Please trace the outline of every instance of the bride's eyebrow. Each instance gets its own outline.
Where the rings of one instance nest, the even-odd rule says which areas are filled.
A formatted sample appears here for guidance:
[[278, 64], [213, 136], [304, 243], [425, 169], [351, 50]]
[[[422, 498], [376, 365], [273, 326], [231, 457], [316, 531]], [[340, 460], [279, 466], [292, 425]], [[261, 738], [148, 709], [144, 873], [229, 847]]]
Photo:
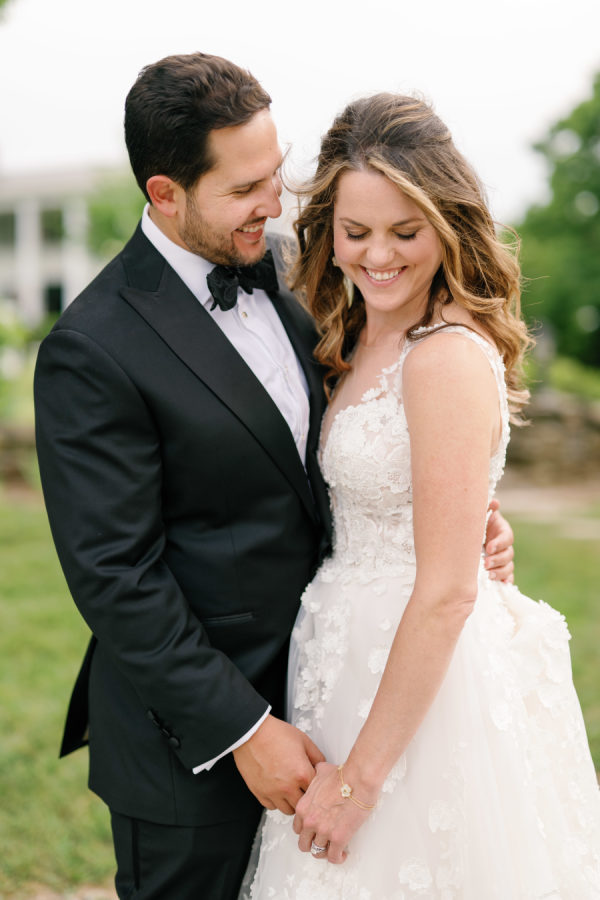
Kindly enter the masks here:
[[[391, 227], [400, 227], [411, 224], [415, 224], [419, 223], [423, 220], [422, 217], [411, 217], [394, 223], [393, 222]], [[346, 217], [339, 218], [340, 224], [351, 225], [358, 227], [366, 227], [364, 224], [350, 218]]]

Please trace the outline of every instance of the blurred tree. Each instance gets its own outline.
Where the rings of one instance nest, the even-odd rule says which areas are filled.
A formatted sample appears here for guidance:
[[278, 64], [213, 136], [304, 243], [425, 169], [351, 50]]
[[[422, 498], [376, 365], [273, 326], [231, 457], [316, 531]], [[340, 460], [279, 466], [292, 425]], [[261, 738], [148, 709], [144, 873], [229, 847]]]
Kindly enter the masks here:
[[139, 220], [145, 204], [145, 200], [132, 174], [124, 173], [103, 182], [90, 197], [88, 201], [89, 224], [88, 241], [90, 250], [102, 259], [109, 259], [122, 249], [131, 236]]
[[515, 226], [522, 239], [521, 262], [526, 283], [523, 298], [525, 314], [530, 322], [541, 322], [548, 331], [559, 355], [573, 357], [589, 365], [600, 367], [600, 72], [595, 79], [591, 97], [577, 106], [568, 117], [556, 123], [543, 141], [534, 146], [545, 158], [549, 168], [550, 199], [545, 206], [537, 205], [530, 208], [521, 224]]

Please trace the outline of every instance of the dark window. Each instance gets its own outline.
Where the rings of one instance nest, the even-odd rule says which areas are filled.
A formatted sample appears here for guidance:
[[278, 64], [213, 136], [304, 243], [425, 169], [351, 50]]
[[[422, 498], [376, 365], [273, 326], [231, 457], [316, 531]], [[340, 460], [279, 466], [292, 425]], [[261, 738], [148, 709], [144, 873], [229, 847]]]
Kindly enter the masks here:
[[63, 290], [62, 285], [56, 284], [48, 284], [44, 290], [44, 306], [47, 314], [51, 314], [60, 313], [62, 310]]
[[16, 221], [14, 212], [10, 211], [11, 212], [0, 212], [0, 246], [13, 246], [15, 242]]
[[57, 243], [61, 242], [64, 236], [64, 229], [63, 214], [61, 209], [44, 209], [41, 214], [41, 220], [42, 238], [45, 243]]

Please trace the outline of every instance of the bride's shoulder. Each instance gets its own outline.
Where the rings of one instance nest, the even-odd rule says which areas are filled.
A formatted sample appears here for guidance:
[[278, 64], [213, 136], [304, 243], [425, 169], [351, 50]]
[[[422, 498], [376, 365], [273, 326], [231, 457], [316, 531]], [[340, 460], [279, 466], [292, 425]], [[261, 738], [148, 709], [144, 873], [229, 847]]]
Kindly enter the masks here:
[[466, 382], [481, 378], [482, 388], [492, 375], [490, 364], [498, 352], [487, 336], [479, 329], [473, 328], [470, 324], [459, 322], [457, 323], [437, 323], [426, 328], [416, 330], [413, 337], [408, 340], [402, 374], [405, 390], [411, 383], [422, 384], [426, 383], [438, 385], [440, 392], [449, 387], [459, 388]]

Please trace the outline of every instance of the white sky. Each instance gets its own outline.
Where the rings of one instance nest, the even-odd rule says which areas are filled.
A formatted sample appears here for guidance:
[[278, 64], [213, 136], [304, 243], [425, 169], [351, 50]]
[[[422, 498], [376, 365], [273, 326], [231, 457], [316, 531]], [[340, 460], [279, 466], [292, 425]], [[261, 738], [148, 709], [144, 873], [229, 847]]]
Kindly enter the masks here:
[[515, 220], [533, 200], [544, 198], [544, 163], [529, 147], [553, 123], [590, 94], [593, 74], [600, 69], [600, 0], [368, 0], [75, 0], [10, 0], [0, 17], [0, 178], [24, 171], [126, 161], [121, 125], [124, 99], [140, 68], [168, 54], [199, 50], [224, 56], [251, 70], [273, 97], [273, 113], [283, 143], [293, 144], [292, 163], [309, 170], [320, 137], [334, 116], [350, 99], [379, 90], [423, 93], [452, 130], [457, 144], [472, 162], [487, 187], [494, 214], [503, 221]]

